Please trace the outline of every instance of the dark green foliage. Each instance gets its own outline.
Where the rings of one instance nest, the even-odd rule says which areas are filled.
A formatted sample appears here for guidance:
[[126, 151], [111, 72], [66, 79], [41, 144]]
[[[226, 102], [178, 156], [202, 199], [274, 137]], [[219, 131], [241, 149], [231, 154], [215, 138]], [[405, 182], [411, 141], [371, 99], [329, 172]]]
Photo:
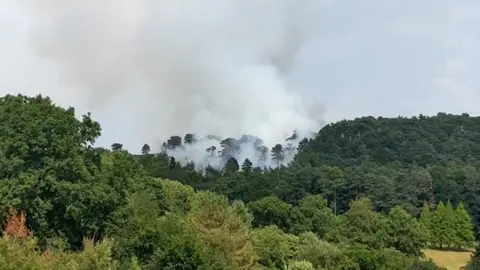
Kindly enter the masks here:
[[276, 224], [280, 228], [285, 231], [289, 231], [291, 227], [292, 221], [292, 206], [286, 203], [274, 196], [268, 196], [256, 201], [249, 203], [248, 206], [252, 213], [254, 217], [253, 224], [256, 226], [264, 226], [272, 224]]
[[[89, 235], [102, 236], [105, 226], [105, 220], [118, 202], [106, 195], [113, 189], [101, 180], [101, 156], [90, 146], [100, 134], [100, 125], [91, 119], [89, 114], [83, 116], [81, 121], [77, 119], [73, 108], [64, 109], [54, 105], [50, 99], [39, 96], [35, 97], [15, 96], [8, 95], [0, 99], [0, 116], [1, 120], [0, 131], [0, 198], [0, 218], [12, 206], [27, 213], [29, 227], [38, 233], [40, 242], [46, 246], [48, 240], [59, 236], [66, 237], [73, 247], [81, 246], [84, 236]], [[100, 182], [95, 188], [91, 188], [96, 181]]]
[[201, 252], [195, 244], [196, 238], [195, 232], [191, 230], [185, 220], [174, 215], [167, 215], [160, 220], [158, 230], [159, 230], [160, 238], [159, 242], [156, 242], [156, 248], [145, 268], [148, 269], [198, 269], [198, 267], [205, 264], [204, 260]]
[[149, 145], [148, 144], [144, 144], [141, 150], [141, 152], [143, 155], [147, 155], [150, 154], [151, 149]]
[[395, 207], [391, 209], [388, 215], [388, 226], [387, 230], [389, 234], [390, 240], [389, 246], [391, 246], [405, 254], [419, 256], [421, 255], [421, 249], [424, 245], [422, 235], [424, 232], [419, 224], [416, 219], [399, 206], [395, 206]]
[[159, 215], [158, 217], [159, 210], [152, 195], [144, 192], [133, 194], [128, 197], [128, 204], [120, 208], [115, 212], [112, 223], [109, 227], [108, 234], [112, 236], [116, 241], [116, 245], [114, 248], [114, 256], [122, 261], [129, 261], [132, 256], [136, 256], [142, 263], [146, 263], [150, 261], [156, 249], [156, 244], [162, 240], [162, 234], [160, 228], [161, 225]]
[[470, 261], [466, 267], [465, 270], [475, 270], [480, 269], [480, 248], [478, 245], [473, 255], [472, 256]]
[[325, 238], [334, 242], [351, 242], [365, 245], [379, 249], [384, 248], [388, 246], [389, 236], [387, 231], [388, 225], [388, 220], [378, 213], [372, 211], [371, 202], [367, 199], [363, 198], [352, 202], [349, 210], [330, 227]]
[[353, 120], [344, 120], [324, 127], [318, 134], [316, 139], [310, 143], [310, 147], [318, 154], [319, 162], [337, 165], [347, 165], [358, 164], [367, 160], [377, 163], [386, 164], [397, 161], [408, 164], [414, 163], [421, 166], [439, 164], [453, 160], [455, 161], [470, 162], [480, 159], [480, 146], [475, 142], [480, 136], [478, 128], [480, 118], [466, 115], [448, 115], [440, 112], [437, 116], [431, 117], [421, 116], [410, 118], [401, 117], [397, 118], [384, 118], [364, 117]]
[[[347, 252], [347, 256], [356, 262], [356, 268], [351, 267], [346, 269], [359, 269], [366, 270], [370, 269], [393, 270], [403, 270], [407, 269], [424, 270], [443, 270], [430, 261], [423, 261], [406, 256], [398, 251], [389, 249], [375, 250], [365, 246], [357, 245], [351, 247]], [[336, 269], [342, 269], [341, 267]]]

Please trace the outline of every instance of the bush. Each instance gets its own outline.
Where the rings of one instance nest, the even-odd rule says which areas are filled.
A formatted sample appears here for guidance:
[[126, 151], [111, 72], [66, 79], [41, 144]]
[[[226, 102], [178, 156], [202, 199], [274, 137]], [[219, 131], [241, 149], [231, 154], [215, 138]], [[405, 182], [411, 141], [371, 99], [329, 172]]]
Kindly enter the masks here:
[[294, 261], [289, 264], [285, 267], [285, 270], [314, 270], [312, 263], [311, 263], [308, 261], [302, 260], [304, 261]]

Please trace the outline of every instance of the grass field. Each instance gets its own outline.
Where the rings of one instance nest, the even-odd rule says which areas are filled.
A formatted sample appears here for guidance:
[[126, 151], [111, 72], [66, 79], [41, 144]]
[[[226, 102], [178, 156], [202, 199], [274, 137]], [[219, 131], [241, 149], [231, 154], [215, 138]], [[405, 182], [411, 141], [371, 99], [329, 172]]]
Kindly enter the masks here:
[[423, 252], [427, 258], [431, 258], [436, 264], [440, 266], [445, 267], [449, 270], [458, 270], [462, 267], [466, 265], [469, 260], [471, 255], [471, 251], [446, 251], [438, 250], [424, 249]]

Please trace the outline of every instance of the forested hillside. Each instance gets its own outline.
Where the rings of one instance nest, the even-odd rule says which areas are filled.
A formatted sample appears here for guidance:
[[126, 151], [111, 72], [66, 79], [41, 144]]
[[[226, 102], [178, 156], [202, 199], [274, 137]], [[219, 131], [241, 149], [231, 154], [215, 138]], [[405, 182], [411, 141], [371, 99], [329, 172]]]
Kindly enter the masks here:
[[[401, 270], [408, 269], [427, 270], [442, 269], [422, 256], [422, 248], [474, 248], [480, 219], [480, 167], [478, 161], [480, 146], [480, 118], [440, 114], [435, 117], [385, 119], [365, 118], [335, 123], [324, 127], [314, 139], [301, 142], [296, 156], [290, 164], [275, 168], [253, 167], [250, 160], [237, 160], [226, 155], [226, 165], [220, 170], [209, 167], [203, 170], [195, 169], [195, 163], [183, 166], [165, 153], [152, 154], [147, 143], [138, 157], [122, 149], [121, 142], [113, 143], [111, 149], [94, 148], [93, 144], [102, 131], [100, 125], [87, 114], [80, 120], [76, 119], [74, 108], [64, 109], [57, 106], [47, 97], [8, 96], [0, 98], [0, 216], [4, 221], [0, 243], [0, 269], [96, 269], [331, 269], [360, 270], [383, 269]], [[286, 150], [277, 144], [271, 152], [275, 160], [282, 160]], [[478, 269], [478, 250], [468, 269]]]
[[365, 161], [369, 161], [385, 165], [394, 162], [411, 165], [428, 166], [442, 164], [453, 161], [471, 164], [475, 164], [480, 159], [480, 138], [479, 117], [471, 117], [467, 114], [459, 115], [451, 115], [440, 112], [437, 116], [431, 117], [422, 116], [410, 118], [383, 118], [365, 117], [356, 119], [352, 121], [343, 121], [329, 125], [322, 129], [315, 140], [310, 143], [308, 149], [317, 153], [317, 162], [339, 166], [358, 165]]
[[[315, 139], [300, 141], [299, 152], [289, 166], [272, 169], [251, 168], [251, 160], [238, 161], [230, 158], [222, 172], [209, 168], [196, 174], [193, 169], [194, 163], [184, 167], [164, 155], [145, 155], [138, 158], [152, 176], [175, 179], [200, 189], [209, 189], [224, 194], [231, 199], [241, 199], [246, 202], [253, 201], [272, 194], [289, 203], [296, 203], [307, 194], [321, 194], [332, 204], [336, 202], [334, 209], [339, 213], [346, 211], [350, 201], [367, 195], [372, 201], [374, 209], [384, 213], [396, 205], [401, 205], [412, 215], [418, 216], [425, 201], [433, 208], [440, 201], [450, 201], [454, 205], [463, 202], [477, 225], [480, 215], [480, 118], [467, 115], [449, 115], [441, 113], [433, 117], [422, 116], [410, 118], [382, 118], [366, 117], [331, 124], [321, 129]], [[274, 147], [270, 153], [277, 158], [287, 151], [281, 147]], [[218, 149], [222, 152], [229, 152], [223, 149]]]

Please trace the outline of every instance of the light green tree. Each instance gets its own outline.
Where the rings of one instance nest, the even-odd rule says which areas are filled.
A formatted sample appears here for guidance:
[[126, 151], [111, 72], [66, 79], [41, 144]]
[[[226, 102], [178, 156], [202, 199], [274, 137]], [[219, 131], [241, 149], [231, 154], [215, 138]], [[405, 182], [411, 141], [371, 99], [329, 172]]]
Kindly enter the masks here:
[[298, 253], [298, 237], [294, 235], [285, 233], [275, 225], [272, 225], [256, 229], [252, 231], [252, 240], [254, 244], [256, 252], [259, 254], [260, 258], [259, 262], [264, 266], [270, 269], [280, 269], [289, 262], [294, 259], [295, 259]]
[[421, 228], [423, 231], [422, 236], [423, 234], [423, 241], [425, 246], [426, 246], [432, 243], [432, 214], [429, 207], [427, 203], [424, 203], [423, 209], [422, 209], [419, 220], [419, 224]]
[[308, 261], [302, 260], [304, 261], [294, 261], [289, 263], [285, 268], [285, 270], [314, 270], [312, 263]]
[[446, 228], [448, 228], [446, 231], [446, 235], [445, 235], [448, 247], [450, 247], [454, 246], [455, 240], [456, 222], [456, 218], [455, 211], [450, 201], [447, 201], [447, 203], [445, 209], [446, 215], [446, 219], [443, 220], [446, 224]]
[[463, 203], [460, 202], [455, 210], [455, 227], [454, 245], [459, 248], [470, 248], [474, 246], [474, 242], [475, 238], [474, 233], [474, 229], [471, 218], [469, 214], [464, 207]]
[[250, 237], [249, 224], [246, 223], [245, 215], [238, 213], [238, 206], [233, 207], [229, 205], [227, 198], [209, 191], [200, 191], [196, 193], [192, 203], [192, 207], [187, 217], [193, 230], [197, 232], [199, 236], [196, 245], [202, 247], [203, 256], [211, 266], [207, 269], [256, 269], [258, 257], [255, 251]]
[[448, 244], [448, 236], [450, 229], [448, 226], [447, 218], [448, 220], [445, 204], [441, 200], [437, 207], [432, 216], [432, 243], [440, 248], [442, 248]]

